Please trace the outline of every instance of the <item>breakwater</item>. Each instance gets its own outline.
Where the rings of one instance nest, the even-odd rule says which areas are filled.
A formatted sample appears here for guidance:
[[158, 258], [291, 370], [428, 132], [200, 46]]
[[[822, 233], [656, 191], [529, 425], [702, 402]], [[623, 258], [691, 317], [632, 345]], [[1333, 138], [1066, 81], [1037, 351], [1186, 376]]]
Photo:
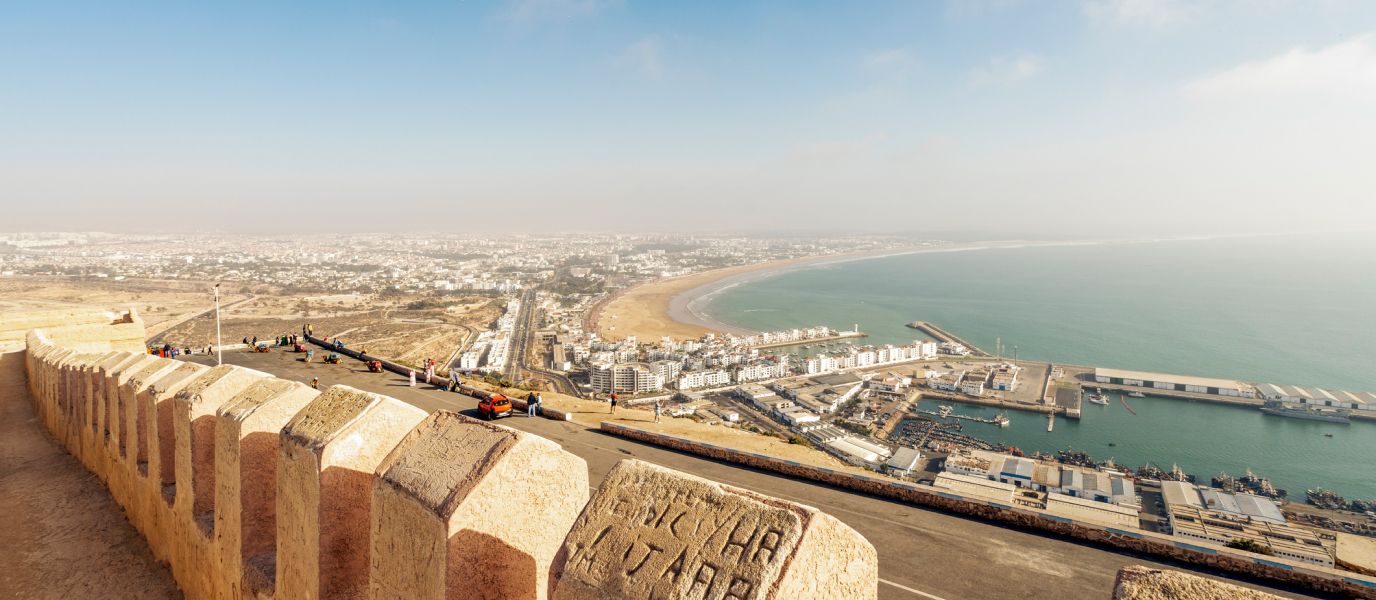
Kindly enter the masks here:
[[962, 339], [947, 332], [934, 324], [924, 321], [915, 321], [907, 324], [907, 327], [919, 330], [937, 339], [938, 342], [956, 343], [964, 346], [972, 352], [974, 356], [985, 357], [993, 356], [970, 343]]

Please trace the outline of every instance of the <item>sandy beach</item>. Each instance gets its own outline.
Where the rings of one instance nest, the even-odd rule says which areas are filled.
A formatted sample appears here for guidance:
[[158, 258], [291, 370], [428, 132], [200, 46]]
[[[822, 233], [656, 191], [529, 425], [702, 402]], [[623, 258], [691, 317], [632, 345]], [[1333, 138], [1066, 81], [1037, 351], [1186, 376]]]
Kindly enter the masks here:
[[602, 336], [608, 339], [623, 339], [634, 334], [639, 341], [656, 341], [665, 335], [678, 339], [694, 339], [705, 333], [727, 333], [748, 334], [752, 331], [713, 320], [703, 314], [702, 309], [716, 295], [738, 285], [815, 264], [911, 253], [942, 251], [1030, 243], [1023, 241], [1002, 241], [932, 246], [912, 246], [872, 251], [772, 261], [664, 279], [636, 286], [605, 306], [599, 313], [598, 327]]

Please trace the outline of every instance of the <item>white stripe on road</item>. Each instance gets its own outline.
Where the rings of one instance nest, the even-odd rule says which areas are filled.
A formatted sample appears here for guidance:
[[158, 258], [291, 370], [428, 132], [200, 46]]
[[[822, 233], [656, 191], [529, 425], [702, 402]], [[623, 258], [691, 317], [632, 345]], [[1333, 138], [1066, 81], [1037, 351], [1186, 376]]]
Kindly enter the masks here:
[[885, 584], [934, 600], [945, 600], [937, 596], [933, 595], [911, 588], [880, 578], [878, 581]]

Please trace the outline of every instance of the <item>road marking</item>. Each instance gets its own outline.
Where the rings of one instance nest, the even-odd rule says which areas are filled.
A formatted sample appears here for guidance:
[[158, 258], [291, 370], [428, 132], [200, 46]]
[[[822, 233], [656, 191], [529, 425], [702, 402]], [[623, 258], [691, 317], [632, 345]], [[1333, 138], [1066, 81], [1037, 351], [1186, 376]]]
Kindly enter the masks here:
[[944, 600], [943, 598], [930, 594], [887, 580], [880, 578], [878, 581], [885, 584], [934, 600]]

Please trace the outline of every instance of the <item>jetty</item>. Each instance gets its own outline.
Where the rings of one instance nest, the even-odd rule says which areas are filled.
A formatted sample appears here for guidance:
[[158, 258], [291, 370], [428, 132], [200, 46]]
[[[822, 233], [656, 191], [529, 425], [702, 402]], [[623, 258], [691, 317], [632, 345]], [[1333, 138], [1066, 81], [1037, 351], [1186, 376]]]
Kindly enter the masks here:
[[920, 413], [940, 418], [947, 418], [968, 420], [988, 424], [998, 424], [997, 419], [988, 419], [957, 414], [952, 414], [953, 407], [947, 406], [941, 406], [941, 411], [931, 411], [920, 409], [916, 409], [913, 411]]
[[907, 327], [919, 330], [937, 339], [938, 342], [947, 342], [959, 344], [965, 347], [971, 351], [973, 356], [984, 357], [991, 357], [992, 355], [961, 339], [945, 331], [936, 325], [923, 321], [914, 321], [906, 325]]

